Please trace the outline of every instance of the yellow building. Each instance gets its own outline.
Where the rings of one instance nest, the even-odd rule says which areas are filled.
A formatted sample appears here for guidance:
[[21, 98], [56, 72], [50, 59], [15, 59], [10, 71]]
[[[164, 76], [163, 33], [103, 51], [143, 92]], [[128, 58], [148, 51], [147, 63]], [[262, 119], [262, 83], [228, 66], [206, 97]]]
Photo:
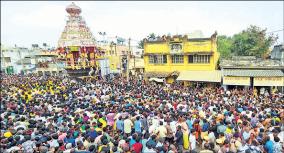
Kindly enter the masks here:
[[122, 67], [122, 59], [124, 56], [125, 58], [127, 54], [130, 54], [129, 47], [127, 45], [123, 45], [114, 43], [109, 44], [111, 45], [100, 45], [99, 47], [106, 53], [105, 56], [106, 57], [108, 58], [110, 63], [110, 67], [111, 71], [121, 73]]
[[129, 69], [132, 75], [143, 74], [144, 72], [144, 66], [145, 68], [144, 64], [144, 60], [143, 58], [135, 57], [135, 56], [131, 58], [130, 61], [129, 65]]
[[[195, 79], [199, 77], [187, 76], [188, 71], [194, 71], [197, 76], [199, 72], [206, 72], [215, 76], [216, 76], [216, 80], [213, 80], [213, 82], [221, 82], [221, 76], [218, 71], [214, 71], [217, 69], [217, 63], [219, 58], [219, 54], [217, 51], [217, 45], [216, 40], [217, 33], [215, 33], [209, 38], [191, 38], [189, 39], [187, 35], [183, 36], [178, 36], [168, 37], [164, 36], [153, 40], [148, 39], [144, 39], [144, 51], [145, 75], [147, 79], [152, 78], [150, 77], [165, 78], [168, 83], [172, 83], [176, 79], [182, 81], [207, 81], [206, 78], [201, 80]], [[210, 81], [208, 77], [208, 82], [212, 82], [212, 78]]]

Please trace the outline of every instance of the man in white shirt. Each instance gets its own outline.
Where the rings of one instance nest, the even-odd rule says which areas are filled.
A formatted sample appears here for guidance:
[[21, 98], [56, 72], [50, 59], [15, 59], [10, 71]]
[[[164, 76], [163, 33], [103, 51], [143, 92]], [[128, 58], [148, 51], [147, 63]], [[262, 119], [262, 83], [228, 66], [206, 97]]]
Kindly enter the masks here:
[[133, 124], [131, 120], [130, 120], [128, 116], [127, 116], [125, 120], [124, 121], [124, 133], [128, 134], [129, 135], [130, 135], [132, 130]]
[[164, 126], [162, 121], [160, 121], [160, 125], [156, 130], [156, 134], [157, 132], [159, 139], [160, 137], [161, 142], [164, 142], [165, 139], [167, 134], [167, 130], [165, 126]]
[[194, 128], [191, 132], [190, 137], [189, 135], [190, 149], [191, 151], [195, 151], [196, 149], [196, 141], [195, 132]]

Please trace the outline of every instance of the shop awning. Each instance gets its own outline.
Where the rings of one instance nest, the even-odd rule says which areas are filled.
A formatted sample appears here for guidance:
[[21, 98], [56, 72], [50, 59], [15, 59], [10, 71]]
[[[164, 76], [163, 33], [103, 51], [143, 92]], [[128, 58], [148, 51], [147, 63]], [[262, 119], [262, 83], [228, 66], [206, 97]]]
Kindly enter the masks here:
[[179, 81], [190, 81], [207, 82], [221, 82], [221, 71], [215, 70], [211, 71], [182, 71], [177, 79]]
[[224, 76], [235, 76], [252, 77], [272, 77], [270, 76], [279, 77], [284, 76], [284, 73], [280, 70], [252, 70], [244, 69], [246, 70], [242, 69], [225, 69], [223, 70]]

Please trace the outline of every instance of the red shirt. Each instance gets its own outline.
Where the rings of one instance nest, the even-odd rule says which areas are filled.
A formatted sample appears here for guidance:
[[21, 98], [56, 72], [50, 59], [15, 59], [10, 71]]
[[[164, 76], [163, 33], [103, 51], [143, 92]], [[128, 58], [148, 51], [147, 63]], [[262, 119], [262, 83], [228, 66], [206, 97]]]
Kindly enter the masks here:
[[173, 106], [175, 110], [177, 109], [177, 105], [179, 104], [175, 103], [174, 102]]
[[143, 145], [141, 143], [137, 142], [134, 144], [133, 144], [132, 148], [135, 152], [136, 153], [141, 153], [142, 151], [142, 149]]

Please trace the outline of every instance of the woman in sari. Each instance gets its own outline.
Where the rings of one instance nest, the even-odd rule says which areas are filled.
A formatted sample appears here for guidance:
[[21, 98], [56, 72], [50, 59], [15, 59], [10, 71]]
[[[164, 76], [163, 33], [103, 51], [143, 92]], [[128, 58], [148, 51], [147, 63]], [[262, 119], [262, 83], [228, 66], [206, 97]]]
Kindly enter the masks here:
[[189, 135], [188, 124], [187, 126], [185, 118], [181, 117], [179, 117], [178, 121], [177, 126], [181, 126], [183, 135], [183, 145], [184, 149], [187, 149], [185, 150], [189, 149]]

